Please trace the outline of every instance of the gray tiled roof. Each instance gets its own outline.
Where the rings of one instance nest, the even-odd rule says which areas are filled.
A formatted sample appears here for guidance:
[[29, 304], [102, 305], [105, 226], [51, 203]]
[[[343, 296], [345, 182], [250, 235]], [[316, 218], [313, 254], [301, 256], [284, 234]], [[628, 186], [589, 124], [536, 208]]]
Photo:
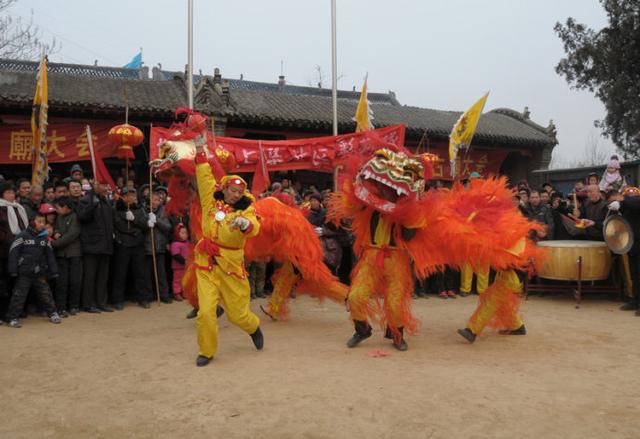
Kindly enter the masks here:
[[[89, 113], [123, 113], [125, 88], [132, 116], [157, 117], [170, 118], [175, 108], [187, 104], [187, 92], [182, 74], [172, 74], [170, 79], [142, 79], [118, 76], [119, 72], [137, 69], [130, 69], [67, 65], [53, 68], [53, 62], [49, 67], [49, 104], [52, 111], [70, 110]], [[195, 109], [206, 113], [228, 116], [230, 123], [235, 123], [330, 132], [332, 113], [331, 90], [310, 87], [270, 84], [252, 81], [230, 80], [228, 96], [222, 93], [221, 78], [201, 77], [194, 93]], [[393, 94], [369, 93], [369, 97], [374, 115], [374, 125], [382, 126], [402, 123], [406, 125], [408, 138], [420, 138], [426, 132], [431, 139], [446, 139], [461, 113], [400, 105]], [[473, 142], [487, 145], [540, 147], [556, 145], [557, 141], [551, 128], [544, 128], [515, 111], [507, 109], [498, 109], [482, 114]], [[0, 110], [11, 108], [30, 108], [35, 88], [35, 69], [38, 64], [33, 62], [0, 60]], [[360, 92], [340, 91], [338, 105], [340, 132], [354, 131], [353, 118]], [[159, 70], [154, 67], [154, 78]]]
[[[230, 115], [230, 119], [248, 123], [262, 124], [293, 125], [302, 128], [320, 125], [330, 129], [332, 122], [332, 102], [330, 97], [326, 97], [258, 92], [246, 90], [235, 90], [230, 94], [235, 111]], [[524, 118], [521, 114], [511, 110], [493, 110], [482, 115], [473, 142], [506, 145], [531, 145], [542, 146], [556, 144], [555, 138], [542, 127]], [[371, 102], [375, 126], [384, 126], [402, 123], [406, 125], [408, 137], [420, 138], [425, 131], [430, 138], [446, 139], [461, 113], [398, 105], [381, 104]], [[338, 108], [338, 118], [341, 131], [352, 131], [355, 127], [353, 120], [357, 104], [357, 100], [347, 99], [339, 99]]]
[[[148, 74], [142, 69], [122, 68], [118, 67], [98, 66], [58, 63], [47, 63], [47, 67], [48, 73], [57, 73], [78, 76], [103, 77], [112, 78], [139, 78], [144, 77]], [[38, 67], [38, 62], [0, 58], [0, 71], [29, 72], [35, 72]]]
[[[245, 90], [263, 92], [270, 92], [288, 94], [331, 97], [332, 93], [331, 89], [315, 87], [294, 85], [285, 83], [282, 87], [277, 83], [268, 83], [243, 79], [221, 78], [221, 81], [227, 81], [231, 90]], [[369, 92], [367, 96], [370, 102], [385, 103], [399, 105], [393, 93], [375, 93]], [[175, 78], [176, 76], [183, 77], [183, 73], [179, 72], [165, 71], [154, 67], [153, 72], [154, 78], [164, 80], [169, 80]], [[338, 98], [358, 100], [360, 96], [360, 91], [338, 90]], [[194, 86], [198, 85], [204, 76], [197, 74], [193, 75]]]
[[[49, 72], [48, 77], [49, 103], [50, 108], [63, 108], [84, 109], [89, 112], [103, 112], [124, 111], [125, 103], [125, 91], [128, 97], [130, 111], [139, 113], [172, 114], [174, 109], [184, 104], [186, 100], [186, 91], [183, 84], [178, 81], [161, 81], [105, 77], [79, 76]], [[32, 101], [35, 88], [35, 72], [0, 71], [0, 99], [1, 105], [30, 106]]]

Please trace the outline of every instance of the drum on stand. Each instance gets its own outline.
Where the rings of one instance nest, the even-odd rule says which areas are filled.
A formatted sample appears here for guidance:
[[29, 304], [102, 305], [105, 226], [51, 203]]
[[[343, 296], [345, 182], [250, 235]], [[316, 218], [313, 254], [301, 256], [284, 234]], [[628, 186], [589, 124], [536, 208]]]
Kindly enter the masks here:
[[560, 241], [541, 241], [536, 244], [545, 249], [546, 255], [537, 274], [541, 278], [566, 281], [589, 281], [604, 280], [608, 278], [611, 270], [612, 262], [611, 252], [605, 242], [591, 241], [558, 240]]

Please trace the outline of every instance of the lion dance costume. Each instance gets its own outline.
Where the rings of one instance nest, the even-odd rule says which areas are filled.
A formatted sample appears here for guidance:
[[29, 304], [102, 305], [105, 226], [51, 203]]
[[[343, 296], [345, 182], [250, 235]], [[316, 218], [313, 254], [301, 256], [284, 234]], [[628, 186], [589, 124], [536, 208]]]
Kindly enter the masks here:
[[459, 268], [468, 262], [474, 271], [489, 266], [501, 272], [494, 283], [482, 294], [478, 309], [465, 329], [475, 336], [487, 325], [512, 331], [522, 325], [518, 317], [519, 294], [513, 283], [513, 269], [525, 269], [533, 258], [539, 256], [539, 250], [525, 238], [534, 226], [517, 211], [504, 178], [473, 180], [466, 190], [458, 183], [449, 191], [436, 190], [424, 192], [425, 181], [430, 178], [432, 155], [412, 156], [406, 149], [380, 141], [380, 149], [371, 158], [353, 157], [345, 169], [345, 177], [341, 191], [335, 194], [329, 203], [329, 217], [333, 220], [352, 217], [358, 261], [353, 272], [348, 304], [356, 332], [346, 345], [353, 348], [372, 334], [371, 320], [378, 321], [397, 349], [407, 350], [404, 333], [412, 334], [417, 330], [418, 322], [411, 312], [413, 285], [412, 267], [417, 277], [424, 278], [448, 265]]

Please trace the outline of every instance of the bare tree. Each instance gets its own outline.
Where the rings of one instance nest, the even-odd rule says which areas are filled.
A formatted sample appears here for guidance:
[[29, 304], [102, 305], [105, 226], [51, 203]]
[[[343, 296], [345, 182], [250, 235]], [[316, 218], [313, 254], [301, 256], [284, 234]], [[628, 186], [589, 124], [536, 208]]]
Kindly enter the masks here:
[[[311, 78], [307, 79], [307, 86], [313, 87], [324, 88], [325, 82], [327, 76], [324, 71], [321, 65], [316, 65], [314, 69], [314, 75], [312, 79]], [[341, 73], [337, 77], [337, 82], [339, 82], [345, 75]]]
[[0, 0], [0, 57], [4, 58], [32, 60], [37, 58], [42, 55], [53, 53], [59, 49], [59, 45], [54, 38], [50, 41], [45, 41], [42, 36], [39, 26], [34, 23], [33, 18], [33, 10], [28, 21], [23, 20], [21, 17], [13, 17], [7, 11], [15, 4], [17, 0]]
[[554, 154], [549, 165], [550, 169], [572, 168], [587, 167], [592, 166], [605, 165], [613, 152], [609, 150], [602, 144], [600, 136], [596, 132], [592, 131], [584, 144], [582, 153], [575, 156], [571, 159], [567, 160], [561, 160]]

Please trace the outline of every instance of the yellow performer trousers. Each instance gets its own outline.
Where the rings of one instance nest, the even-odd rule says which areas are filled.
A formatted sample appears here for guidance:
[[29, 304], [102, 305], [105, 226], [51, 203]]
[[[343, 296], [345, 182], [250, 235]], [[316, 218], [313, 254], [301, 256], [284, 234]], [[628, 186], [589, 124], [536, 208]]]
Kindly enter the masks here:
[[[410, 329], [416, 325], [410, 311], [411, 296], [413, 289], [413, 281], [409, 257], [405, 252], [397, 249], [371, 247], [365, 250], [357, 265], [348, 297], [352, 320], [366, 321], [368, 317], [382, 317], [383, 322], [394, 328], [405, 327]], [[372, 293], [384, 296], [384, 308], [382, 313], [375, 309], [374, 303], [370, 300]]]
[[518, 311], [519, 297], [523, 290], [523, 286], [514, 270], [507, 271], [501, 271], [496, 274], [495, 282], [481, 295], [479, 305], [466, 326], [475, 334], [479, 335], [486, 326], [497, 319], [496, 325], [500, 329], [513, 330], [518, 328], [524, 324]]
[[[466, 263], [462, 268], [460, 275], [461, 275], [461, 281], [460, 292], [468, 295], [471, 291], [474, 272], [470, 264]], [[481, 294], [487, 289], [489, 280], [489, 269], [488, 267], [475, 273], [477, 277], [476, 287], [478, 294]]]
[[211, 270], [197, 269], [197, 287], [199, 308], [196, 320], [199, 349], [199, 355], [211, 358], [217, 352], [218, 324], [216, 314], [216, 307], [221, 299], [226, 312], [228, 320], [249, 334], [256, 331], [260, 323], [259, 318], [249, 309], [250, 299], [250, 287], [247, 279], [241, 279], [223, 272], [217, 264]]

